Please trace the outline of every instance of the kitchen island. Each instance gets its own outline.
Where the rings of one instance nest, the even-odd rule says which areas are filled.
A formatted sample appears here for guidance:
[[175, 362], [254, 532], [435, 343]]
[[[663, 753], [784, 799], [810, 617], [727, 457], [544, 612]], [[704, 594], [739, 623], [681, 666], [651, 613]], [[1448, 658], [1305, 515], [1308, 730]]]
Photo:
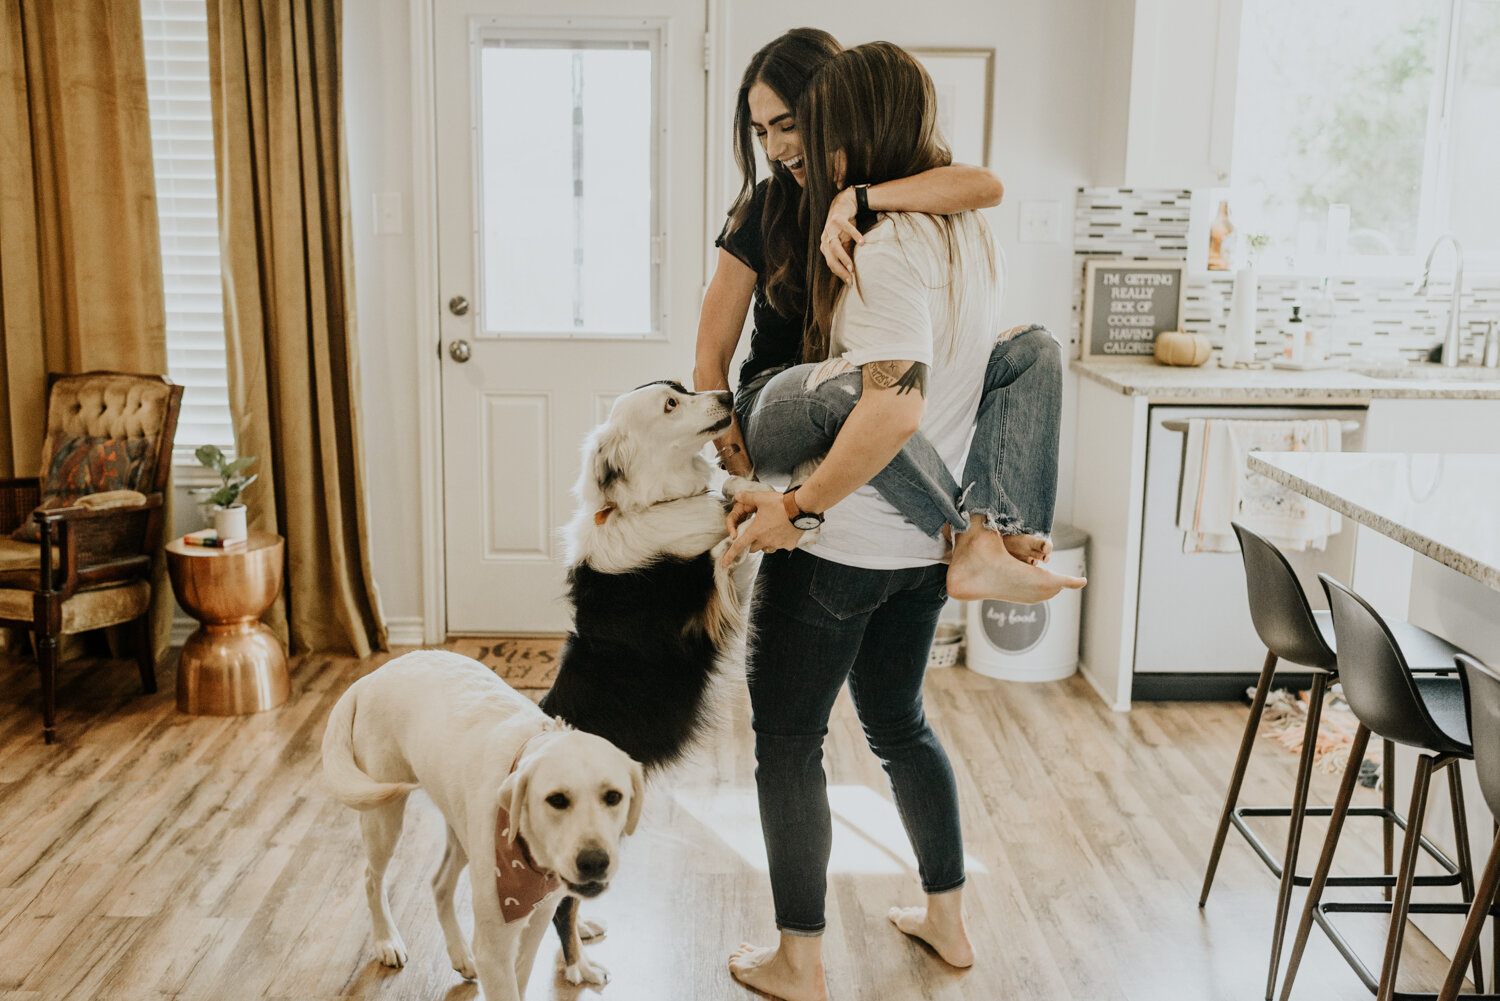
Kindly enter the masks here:
[[[1353, 588], [1384, 614], [1404, 616], [1451, 641], [1490, 665], [1500, 665], [1500, 484], [1500, 454], [1372, 453], [1357, 454], [1256, 452], [1248, 457], [1249, 468], [1344, 515], [1359, 525]], [[1481, 857], [1491, 838], [1491, 823], [1470, 762], [1459, 762], [1468, 808], [1469, 838]], [[1412, 919], [1434, 944], [1447, 953], [1456, 942], [1463, 920], [1457, 916], [1423, 915]], [[1451, 829], [1439, 820], [1446, 808], [1440, 803], [1429, 808], [1426, 833], [1451, 853], [1454, 847]], [[1397, 801], [1409, 794], [1415, 751], [1397, 746]]]

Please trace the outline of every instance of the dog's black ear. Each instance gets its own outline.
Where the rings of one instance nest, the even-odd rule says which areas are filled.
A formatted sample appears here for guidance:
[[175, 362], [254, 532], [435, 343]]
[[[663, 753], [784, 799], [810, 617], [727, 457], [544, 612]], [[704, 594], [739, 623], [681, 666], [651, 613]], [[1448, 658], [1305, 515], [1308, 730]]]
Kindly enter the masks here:
[[625, 468], [628, 464], [629, 451], [631, 447], [628, 436], [622, 431], [608, 427], [598, 438], [592, 458], [592, 470], [596, 485], [601, 494], [607, 495], [613, 487], [626, 482]]

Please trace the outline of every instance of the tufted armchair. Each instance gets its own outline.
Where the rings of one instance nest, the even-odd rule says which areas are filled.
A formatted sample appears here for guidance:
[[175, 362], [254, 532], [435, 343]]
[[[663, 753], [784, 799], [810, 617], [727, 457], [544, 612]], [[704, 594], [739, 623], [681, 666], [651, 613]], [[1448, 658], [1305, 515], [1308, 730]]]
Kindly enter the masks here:
[[42, 695], [45, 742], [54, 742], [57, 659], [61, 635], [134, 622], [137, 664], [146, 693], [156, 691], [154, 650], [149, 623], [152, 557], [161, 547], [163, 501], [183, 389], [160, 376], [93, 372], [79, 375], [50, 375], [41, 479], [0, 480], [0, 623], [30, 630], [35, 637]]

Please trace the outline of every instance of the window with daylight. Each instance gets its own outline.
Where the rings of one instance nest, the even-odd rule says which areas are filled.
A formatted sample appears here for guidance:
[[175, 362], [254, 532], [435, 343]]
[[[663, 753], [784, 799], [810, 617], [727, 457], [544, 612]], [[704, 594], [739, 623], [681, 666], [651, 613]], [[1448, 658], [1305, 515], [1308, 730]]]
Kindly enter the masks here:
[[174, 464], [198, 467], [192, 453], [201, 444], [212, 443], [231, 453], [234, 442], [229, 405], [208, 58], [206, 7], [204, 0], [142, 0], [149, 106], [161, 239], [169, 378], [185, 387], [174, 449]]
[[501, 336], [644, 336], [659, 332], [661, 217], [659, 202], [659, 37], [657, 31], [484, 29], [480, 37], [478, 132], [480, 314], [484, 333]]
[[1260, 261], [1263, 269], [1310, 273], [1406, 272], [1443, 232], [1460, 239], [1471, 262], [1500, 269], [1500, 187], [1492, 183], [1500, 158], [1500, 0], [1244, 0], [1230, 195], [1234, 223], [1243, 233], [1263, 233], [1270, 242]]

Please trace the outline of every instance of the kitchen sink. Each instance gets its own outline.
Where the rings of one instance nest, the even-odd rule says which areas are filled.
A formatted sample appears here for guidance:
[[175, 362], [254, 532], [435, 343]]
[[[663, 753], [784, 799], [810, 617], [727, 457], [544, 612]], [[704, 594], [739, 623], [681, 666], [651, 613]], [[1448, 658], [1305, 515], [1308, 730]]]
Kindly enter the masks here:
[[1500, 381], [1500, 370], [1474, 365], [1462, 365], [1450, 368], [1432, 362], [1386, 362], [1382, 363], [1357, 363], [1349, 366], [1350, 371], [1375, 378], [1386, 378], [1443, 381]]

